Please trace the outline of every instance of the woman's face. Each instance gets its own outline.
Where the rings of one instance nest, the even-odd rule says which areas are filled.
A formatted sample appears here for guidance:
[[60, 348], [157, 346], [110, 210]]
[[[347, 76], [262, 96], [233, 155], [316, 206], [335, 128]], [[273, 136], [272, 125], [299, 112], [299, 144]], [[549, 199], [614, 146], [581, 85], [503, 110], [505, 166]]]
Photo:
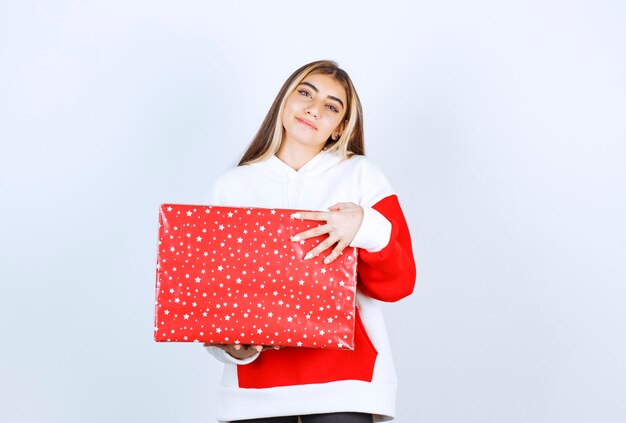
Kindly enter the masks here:
[[342, 123], [347, 103], [346, 92], [342, 85], [334, 77], [323, 74], [311, 74], [306, 77], [287, 98], [282, 116], [282, 123], [285, 130], [284, 134], [283, 143], [293, 146], [298, 145], [310, 149], [321, 150], [330, 136], [340, 135], [344, 127]]

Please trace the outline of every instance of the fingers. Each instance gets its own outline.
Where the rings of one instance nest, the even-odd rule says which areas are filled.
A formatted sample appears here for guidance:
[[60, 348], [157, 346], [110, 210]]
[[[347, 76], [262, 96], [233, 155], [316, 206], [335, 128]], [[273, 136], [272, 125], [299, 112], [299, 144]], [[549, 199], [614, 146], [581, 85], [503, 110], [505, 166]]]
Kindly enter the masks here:
[[291, 237], [291, 240], [295, 242], [299, 241], [313, 237], [322, 235], [326, 233], [330, 232], [330, 225], [326, 224], [324, 225], [320, 225], [316, 227], [307, 230]]
[[329, 207], [329, 212], [297, 212], [291, 215], [293, 218], [313, 220], [324, 220], [328, 222], [290, 237], [292, 241], [301, 241], [305, 239], [322, 235], [328, 234], [328, 237], [305, 255], [304, 259], [307, 260], [317, 256], [334, 245], [337, 244], [331, 252], [324, 260], [325, 265], [330, 263], [339, 257], [344, 249], [352, 242], [361, 224], [363, 217], [363, 211], [362, 207], [354, 203], [337, 203]]
[[223, 350], [230, 355], [235, 358], [240, 359], [245, 359], [253, 356], [267, 349], [273, 348], [278, 349], [277, 347], [268, 347], [261, 345], [253, 345], [231, 344], [211, 344], [205, 343], [204, 346], [214, 346]]
[[311, 211], [309, 212], [303, 211], [294, 213], [290, 216], [292, 218], [306, 220], [310, 220], [327, 221], [329, 212], [317, 211]]
[[299, 212], [292, 214], [292, 218], [307, 219], [324, 219], [328, 223], [319, 225], [297, 234], [291, 237], [292, 241], [297, 242], [310, 238], [328, 234], [328, 237], [307, 253], [303, 258], [306, 260], [316, 257], [326, 250], [337, 244], [331, 253], [325, 258], [324, 263], [328, 264], [336, 259], [349, 244], [354, 237], [356, 230], [360, 224], [360, 219], [356, 219], [352, 216], [355, 211], [360, 211], [361, 207], [353, 203], [337, 203], [330, 207], [328, 212]]
[[330, 254], [324, 259], [324, 264], [328, 264], [335, 260], [336, 259], [341, 255], [343, 250], [349, 245], [345, 243], [341, 241], [340, 241]]
[[242, 347], [242, 345], [238, 344], [213, 344], [205, 343], [204, 346], [211, 346], [216, 347], [230, 353], [232, 351], [239, 351]]
[[336, 243], [339, 239], [334, 235], [330, 235], [330, 236], [320, 243], [314, 248], [305, 255], [304, 260], [307, 260], [317, 256], [323, 251], [329, 248]]
[[216, 344], [204, 343], [203, 346], [207, 347], [212, 346], [216, 347], [228, 352], [233, 351], [243, 351], [247, 350], [256, 352], [260, 352], [269, 349], [280, 349], [280, 347], [276, 346], [251, 345], [233, 344]]

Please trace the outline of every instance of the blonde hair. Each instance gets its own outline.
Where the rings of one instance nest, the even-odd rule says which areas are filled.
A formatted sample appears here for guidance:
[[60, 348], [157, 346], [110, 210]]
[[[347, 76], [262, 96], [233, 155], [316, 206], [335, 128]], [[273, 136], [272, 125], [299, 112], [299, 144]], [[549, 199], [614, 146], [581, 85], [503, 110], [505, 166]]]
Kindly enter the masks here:
[[287, 98], [308, 75], [315, 74], [323, 74], [332, 76], [344, 87], [347, 97], [347, 108], [343, 121], [348, 121], [346, 126], [338, 140], [328, 139], [324, 147], [327, 151], [339, 151], [343, 157], [347, 158], [354, 154], [365, 154], [363, 135], [363, 114], [361, 104], [355, 89], [349, 76], [343, 69], [339, 68], [336, 62], [328, 60], [321, 60], [309, 63], [296, 70], [284, 83], [276, 97], [257, 133], [243, 155], [238, 164], [239, 166], [262, 161], [275, 154], [278, 150], [282, 142], [283, 134], [282, 115]]

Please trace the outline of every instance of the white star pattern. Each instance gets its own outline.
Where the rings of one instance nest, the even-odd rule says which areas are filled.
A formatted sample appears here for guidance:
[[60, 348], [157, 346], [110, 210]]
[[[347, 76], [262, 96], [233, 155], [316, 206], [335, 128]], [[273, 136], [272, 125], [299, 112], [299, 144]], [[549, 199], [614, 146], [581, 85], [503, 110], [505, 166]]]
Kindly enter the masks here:
[[161, 207], [159, 227], [154, 338], [158, 341], [183, 342], [235, 343], [301, 347], [319, 347], [352, 350], [354, 325], [357, 253], [354, 248], [346, 248], [341, 256], [330, 264], [323, 264], [324, 253], [304, 262], [303, 256], [320, 242], [319, 238], [291, 242], [290, 236], [319, 225], [319, 223], [290, 217], [296, 210], [180, 205], [168, 204]]

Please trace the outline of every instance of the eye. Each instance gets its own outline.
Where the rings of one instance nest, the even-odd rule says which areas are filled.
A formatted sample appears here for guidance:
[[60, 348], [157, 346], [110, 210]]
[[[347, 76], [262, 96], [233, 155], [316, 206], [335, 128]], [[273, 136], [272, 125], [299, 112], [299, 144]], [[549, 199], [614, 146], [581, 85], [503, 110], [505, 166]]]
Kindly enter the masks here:
[[339, 112], [337, 108], [335, 106], [331, 105], [327, 105], [328, 108], [334, 112], [337, 113]]
[[305, 90], [298, 90], [299, 93], [304, 96], [311, 97], [309, 93]]

